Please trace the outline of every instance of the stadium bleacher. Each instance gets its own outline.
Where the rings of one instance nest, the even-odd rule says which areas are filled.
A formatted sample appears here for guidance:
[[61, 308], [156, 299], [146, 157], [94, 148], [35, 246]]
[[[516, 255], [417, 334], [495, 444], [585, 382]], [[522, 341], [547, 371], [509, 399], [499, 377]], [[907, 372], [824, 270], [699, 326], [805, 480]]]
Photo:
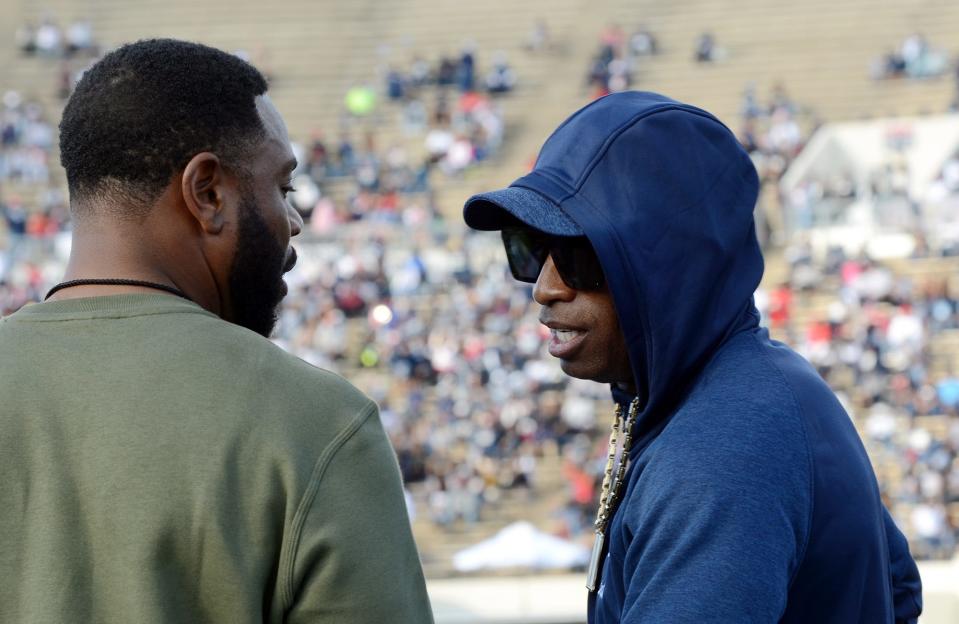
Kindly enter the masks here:
[[[343, 123], [343, 98], [350, 87], [368, 82], [380, 90], [383, 70], [390, 64], [405, 66], [415, 53], [434, 60], [442, 54], [457, 54], [465, 43], [474, 42], [482, 66], [499, 50], [505, 51], [519, 78], [518, 88], [503, 101], [507, 139], [497, 157], [455, 179], [434, 176], [435, 202], [453, 223], [464, 198], [478, 190], [501, 186], [522, 174], [546, 136], [562, 119], [589, 99], [584, 76], [603, 27], [614, 21], [627, 33], [643, 23], [658, 37], [660, 54], [640, 60], [634, 87], [662, 92], [709, 109], [737, 130], [743, 90], [752, 82], [762, 94], [781, 82], [795, 101], [802, 103], [805, 122], [943, 112], [957, 91], [951, 74], [924, 80], [872, 80], [869, 64], [915, 30], [955, 57], [954, 35], [959, 27], [959, 3], [947, 0], [815, 2], [713, 2], [694, 0], [680, 3], [607, 1], [453, 3], [431, 0], [341, 2], [297, 0], [280, 5], [215, 1], [200, 4], [182, 0], [129, 3], [109, 0], [82, 3], [54, 0], [42, 4], [0, 3], [0, 28], [8, 45], [0, 46], [0, 92], [11, 88], [42, 103], [54, 122], [62, 103], [57, 93], [60, 64], [52, 59], [22, 57], [12, 43], [17, 26], [51, 15], [62, 25], [79, 16], [91, 19], [96, 40], [105, 48], [142, 37], [167, 36], [198, 40], [229, 50], [245, 50], [273, 75], [272, 96], [287, 120], [294, 139], [305, 143], [316, 128], [334, 137]], [[513, 520], [528, 519], [546, 528], [555, 526], [555, 513], [569, 498], [560, 451], [547, 444], [538, 456], [534, 488], [507, 489], [472, 522], [435, 523], [422, 510], [414, 526], [429, 576], [452, 575], [452, 553], [491, 535]], [[422, 151], [422, 137], [407, 138], [398, 128], [398, 108], [381, 98], [378, 117], [351, 122], [356, 129], [374, 129], [379, 145], [401, 143]], [[828, 316], [837, 285], [826, 281], [820, 289], [797, 296], [791, 321], [796, 333]], [[929, 376], [936, 381], [959, 370], [959, 334], [954, 328], [939, 333], [929, 345]], [[959, 263], [955, 257], [899, 260], [888, 265], [896, 275], [918, 279], [957, 279]], [[342, 371], [360, 383], [377, 376], [356, 364], [366, 331], [362, 317], [352, 320], [353, 335]], [[925, 415], [896, 421], [900, 436], [922, 428], [941, 441], [949, 436], [949, 416]], [[695, 38], [706, 29], [714, 33], [726, 56], [716, 63], [697, 64], [692, 61]], [[530, 54], [521, 48], [538, 18], [546, 18], [555, 49]], [[788, 279], [789, 266], [776, 250], [770, 251], [764, 288], [770, 289]], [[878, 462], [879, 477], [895, 489], [905, 475], [901, 465]], [[413, 498], [420, 510], [430, 507], [427, 492], [413, 487]], [[4, 192], [18, 192], [31, 204], [30, 188], [3, 187]], [[348, 194], [348, 181], [329, 190], [338, 199]], [[951, 504], [953, 528], [959, 525], [959, 508]], [[54, 167], [54, 183], [63, 184], [62, 174]], [[437, 409], [427, 396], [426, 409]]]

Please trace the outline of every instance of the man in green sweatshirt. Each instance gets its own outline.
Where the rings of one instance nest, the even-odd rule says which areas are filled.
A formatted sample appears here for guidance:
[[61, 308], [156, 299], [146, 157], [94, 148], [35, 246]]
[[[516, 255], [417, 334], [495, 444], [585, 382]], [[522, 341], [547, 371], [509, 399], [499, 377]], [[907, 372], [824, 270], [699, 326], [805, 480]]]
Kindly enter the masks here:
[[342, 379], [287, 354], [268, 341], [285, 288], [281, 275], [296, 263], [290, 241], [303, 223], [285, 199], [295, 162], [283, 120], [265, 95], [266, 83], [256, 69], [232, 55], [197, 44], [154, 39], [120, 47], [87, 71], [66, 107], [61, 125], [61, 155], [70, 191], [75, 236], [66, 276], [44, 303], [27, 306], [0, 323], [0, 621], [20, 624], [76, 622], [123, 623], [273, 622], [350, 624], [429, 623], [432, 617], [404, 503], [398, 469], [374, 403]]

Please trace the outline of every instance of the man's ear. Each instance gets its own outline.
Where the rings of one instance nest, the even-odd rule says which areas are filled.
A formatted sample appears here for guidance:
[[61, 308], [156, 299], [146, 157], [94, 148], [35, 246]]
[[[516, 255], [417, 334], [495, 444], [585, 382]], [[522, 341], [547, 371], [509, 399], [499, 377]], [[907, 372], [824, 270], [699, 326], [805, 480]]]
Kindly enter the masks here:
[[221, 232], [226, 221], [225, 206], [226, 195], [225, 190], [225, 172], [219, 159], [214, 153], [202, 152], [193, 157], [184, 168], [181, 180], [181, 191], [184, 203], [204, 233], [215, 235]]

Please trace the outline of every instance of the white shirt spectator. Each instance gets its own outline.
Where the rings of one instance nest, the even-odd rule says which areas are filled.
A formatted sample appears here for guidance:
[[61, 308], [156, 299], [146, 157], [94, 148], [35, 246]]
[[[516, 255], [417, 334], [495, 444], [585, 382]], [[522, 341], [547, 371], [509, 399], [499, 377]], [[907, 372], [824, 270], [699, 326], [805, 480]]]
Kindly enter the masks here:
[[67, 30], [67, 41], [68, 45], [77, 50], [85, 50], [93, 47], [93, 37], [92, 26], [89, 20], [83, 19], [74, 21], [70, 24]]
[[45, 21], [38, 29], [36, 37], [36, 41], [38, 50], [44, 53], [51, 54], [58, 52], [61, 45], [61, 31], [55, 24], [49, 21]]
[[445, 156], [453, 144], [454, 140], [453, 134], [448, 130], [444, 128], [433, 128], [427, 135], [425, 142], [425, 146], [428, 153], [435, 158]]

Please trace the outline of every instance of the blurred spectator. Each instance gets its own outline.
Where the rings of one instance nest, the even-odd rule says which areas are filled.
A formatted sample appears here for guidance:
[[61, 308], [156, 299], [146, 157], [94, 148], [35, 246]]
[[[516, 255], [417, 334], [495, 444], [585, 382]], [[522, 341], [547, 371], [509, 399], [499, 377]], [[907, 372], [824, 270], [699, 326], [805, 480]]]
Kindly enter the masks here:
[[621, 92], [629, 89], [632, 84], [632, 77], [628, 62], [624, 59], [618, 58], [611, 61], [608, 66], [608, 75], [607, 90], [611, 93]]
[[515, 85], [516, 79], [513, 71], [508, 63], [504, 52], [497, 52], [494, 56], [494, 61], [493, 66], [488, 73], [485, 80], [486, 88], [490, 93], [498, 94], [510, 92]]
[[749, 121], [758, 118], [764, 114], [763, 108], [758, 101], [756, 93], [756, 87], [755, 83], [748, 83], [743, 92], [743, 98], [740, 110], [740, 114], [744, 121]]
[[406, 94], [406, 84], [402, 75], [394, 68], [390, 68], [386, 76], [386, 88], [388, 99], [395, 101], [402, 100]]
[[695, 44], [694, 59], [700, 63], [708, 63], [717, 60], [717, 48], [714, 35], [711, 32], [707, 31], [700, 34]]
[[355, 156], [355, 151], [348, 132], [342, 132], [340, 138], [337, 148], [337, 157], [338, 161], [336, 171], [338, 175], [352, 175], [354, 170]]
[[429, 62], [419, 56], [415, 56], [410, 66], [409, 79], [410, 84], [415, 90], [429, 85], [433, 79]]
[[602, 31], [600, 37], [600, 45], [609, 49], [609, 56], [610, 60], [616, 57], [622, 56], [625, 40], [625, 35], [621, 26], [615, 23], [610, 23]]
[[456, 73], [456, 81], [461, 91], [467, 92], [475, 90], [476, 74], [476, 54], [473, 44], [468, 44], [462, 51]]
[[457, 63], [452, 59], [444, 55], [439, 62], [436, 77], [436, 82], [438, 86], [451, 86], [456, 82], [457, 74]]
[[406, 136], [415, 136], [423, 133], [428, 125], [428, 112], [426, 107], [422, 100], [418, 98], [410, 98], [404, 105], [402, 113], [402, 128]]
[[44, 56], [51, 57], [60, 55], [62, 51], [62, 33], [60, 28], [52, 18], [47, 17], [43, 19], [36, 33], [36, 48], [38, 53]]
[[784, 114], [790, 116], [794, 116], [799, 112], [798, 107], [789, 95], [783, 83], [778, 82], [774, 84], [770, 97], [769, 110], [769, 114], [774, 116], [778, 113]]
[[595, 58], [590, 67], [587, 77], [587, 85], [592, 89], [591, 96], [595, 99], [610, 94], [609, 83], [610, 76], [609, 67], [611, 60], [607, 60], [607, 56], [608, 48], [604, 48]]
[[534, 52], [539, 52], [547, 50], [551, 47], [551, 43], [548, 25], [544, 19], [538, 19], [534, 24], [529, 34], [526, 42], [524, 46], [527, 51]]
[[431, 160], [437, 162], [443, 158], [451, 148], [454, 141], [454, 134], [447, 128], [440, 125], [435, 125], [426, 136], [425, 143], [425, 147]]
[[436, 96], [434, 108], [432, 117], [435, 124], [444, 125], [450, 124], [452, 119], [448, 95], [446, 90], [438, 90]]
[[81, 18], [75, 20], [68, 26], [66, 34], [66, 51], [67, 55], [90, 52], [94, 50], [94, 44], [93, 29], [90, 20]]
[[322, 132], [318, 130], [313, 131], [306, 163], [306, 171], [313, 180], [321, 183], [327, 176], [332, 174], [333, 165], [330, 153]]
[[631, 55], [641, 57], [654, 55], [658, 53], [658, 43], [655, 37], [646, 26], [642, 25], [629, 37], [629, 50]]
[[455, 138], [440, 163], [442, 169], [447, 175], [454, 176], [459, 174], [475, 160], [475, 154], [473, 145], [467, 137], [460, 135]]

